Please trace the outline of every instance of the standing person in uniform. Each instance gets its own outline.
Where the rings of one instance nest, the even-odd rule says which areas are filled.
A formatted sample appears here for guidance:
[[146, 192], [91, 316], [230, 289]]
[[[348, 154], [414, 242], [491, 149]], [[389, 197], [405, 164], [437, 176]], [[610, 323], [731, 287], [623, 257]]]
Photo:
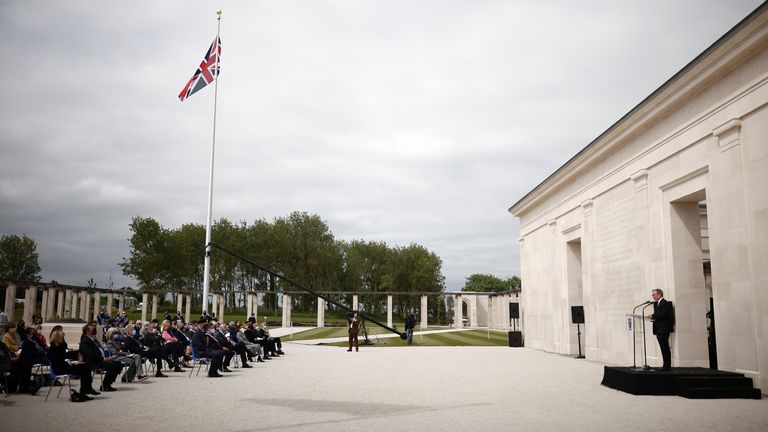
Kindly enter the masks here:
[[408, 344], [411, 345], [413, 338], [413, 333], [415, 326], [415, 315], [411, 312], [407, 312], [406, 314], [405, 327], [407, 339]]
[[654, 312], [647, 317], [653, 321], [653, 334], [656, 335], [662, 355], [663, 361], [662, 371], [669, 371], [671, 368], [671, 350], [669, 344], [670, 333], [674, 331], [674, 316], [672, 304], [663, 298], [663, 291], [660, 289], [654, 289], [652, 292], [652, 297], [654, 301], [653, 306]]
[[359, 351], [358, 339], [358, 335], [360, 323], [359, 311], [355, 311], [347, 314], [348, 325], [349, 341], [349, 347], [347, 351], [351, 353], [353, 344], [353, 342], [355, 347], [355, 351]]

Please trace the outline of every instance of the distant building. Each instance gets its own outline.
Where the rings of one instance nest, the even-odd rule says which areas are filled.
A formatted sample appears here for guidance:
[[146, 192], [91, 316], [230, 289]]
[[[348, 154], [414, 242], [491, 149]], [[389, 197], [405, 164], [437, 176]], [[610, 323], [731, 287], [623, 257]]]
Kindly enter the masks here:
[[[752, 377], [765, 394], [768, 387], [768, 164], [768, 2], [756, 10], [510, 208], [510, 212], [520, 219], [520, 248], [526, 292], [520, 303], [526, 346], [559, 353], [577, 353], [576, 325], [571, 324], [571, 306], [583, 305], [586, 318], [582, 338], [587, 358], [617, 365], [632, 365], [633, 347], [642, 354], [642, 342], [627, 330], [627, 316], [635, 305], [649, 299], [651, 288], [661, 288], [676, 307], [676, 331], [672, 338], [673, 366], [708, 366], [715, 361], [721, 370], [738, 371]], [[649, 364], [661, 365], [656, 341], [651, 335], [648, 340]], [[715, 315], [715, 340], [708, 339], [709, 311]], [[710, 356], [709, 345], [716, 340], [716, 348]]]

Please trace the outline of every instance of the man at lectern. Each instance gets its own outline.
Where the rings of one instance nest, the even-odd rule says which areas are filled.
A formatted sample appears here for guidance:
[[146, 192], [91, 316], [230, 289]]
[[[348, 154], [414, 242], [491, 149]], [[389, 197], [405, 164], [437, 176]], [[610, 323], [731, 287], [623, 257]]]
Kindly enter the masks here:
[[672, 306], [670, 302], [663, 298], [663, 291], [660, 289], [655, 289], [651, 291], [654, 302], [653, 309], [653, 314], [648, 316], [653, 322], [653, 333], [657, 338], [663, 358], [663, 362], [662, 371], [669, 371], [671, 368], [671, 352], [669, 344], [670, 333], [673, 332], [674, 319], [673, 315]]

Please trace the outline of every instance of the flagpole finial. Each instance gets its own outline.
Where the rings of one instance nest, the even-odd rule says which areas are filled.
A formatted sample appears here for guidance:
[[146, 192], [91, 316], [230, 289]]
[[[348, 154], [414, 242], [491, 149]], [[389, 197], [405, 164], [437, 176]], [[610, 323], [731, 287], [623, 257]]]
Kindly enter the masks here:
[[220, 17], [222, 13], [222, 10], [221, 9], [217, 9], [216, 12], [216, 14]]

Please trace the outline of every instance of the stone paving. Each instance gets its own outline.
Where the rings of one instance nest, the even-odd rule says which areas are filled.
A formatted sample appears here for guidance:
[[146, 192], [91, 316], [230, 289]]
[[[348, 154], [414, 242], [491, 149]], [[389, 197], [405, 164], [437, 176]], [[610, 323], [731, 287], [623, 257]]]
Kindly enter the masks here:
[[360, 353], [348, 353], [344, 348], [285, 343], [287, 355], [250, 369], [238, 369], [221, 380], [170, 372], [171, 377], [134, 384], [116, 384], [117, 392], [98, 395], [94, 401], [74, 405], [63, 398], [43, 402], [46, 388], [35, 396], [15, 394], [0, 400], [0, 422], [3, 431], [112, 431], [116, 430], [151, 431], [205, 430], [220, 431], [417, 431], [652, 431], [768, 431], [768, 400], [690, 400], [678, 397], [633, 396], [600, 386], [603, 364], [527, 349], [500, 347], [421, 347], [361, 348]]

